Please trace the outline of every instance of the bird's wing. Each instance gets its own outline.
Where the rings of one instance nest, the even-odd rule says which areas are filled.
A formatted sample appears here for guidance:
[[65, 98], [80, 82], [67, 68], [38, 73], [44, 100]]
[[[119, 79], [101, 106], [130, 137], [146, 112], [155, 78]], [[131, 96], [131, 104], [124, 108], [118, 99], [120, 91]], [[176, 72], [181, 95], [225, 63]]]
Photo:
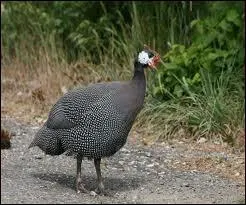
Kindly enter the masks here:
[[99, 83], [87, 86], [86, 88], [78, 88], [65, 94], [64, 96], [60, 98], [50, 111], [46, 126], [51, 129], [67, 129], [75, 127], [82, 123], [86, 118], [86, 116], [91, 116], [92, 111], [95, 115], [102, 114], [101, 111], [107, 112], [107, 106], [111, 106], [115, 97], [118, 97], [114, 94], [120, 91], [125, 84], [121, 82], [113, 82], [111, 83]]

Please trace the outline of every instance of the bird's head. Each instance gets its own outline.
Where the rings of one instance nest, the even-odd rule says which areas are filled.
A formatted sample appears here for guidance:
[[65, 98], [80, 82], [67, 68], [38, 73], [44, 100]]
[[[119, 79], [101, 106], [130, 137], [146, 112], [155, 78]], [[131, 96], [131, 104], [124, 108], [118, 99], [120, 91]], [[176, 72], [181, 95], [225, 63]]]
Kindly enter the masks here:
[[160, 56], [156, 51], [152, 50], [147, 46], [145, 45], [143, 50], [142, 51], [138, 53], [138, 58], [137, 56], [136, 62], [142, 66], [143, 68], [150, 67], [152, 69], [156, 69], [156, 65], [160, 62]]

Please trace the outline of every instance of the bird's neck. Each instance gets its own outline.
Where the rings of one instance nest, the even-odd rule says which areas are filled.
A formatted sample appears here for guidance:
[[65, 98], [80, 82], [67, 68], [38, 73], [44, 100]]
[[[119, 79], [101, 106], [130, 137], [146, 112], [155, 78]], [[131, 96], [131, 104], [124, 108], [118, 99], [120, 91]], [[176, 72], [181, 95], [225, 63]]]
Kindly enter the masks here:
[[137, 81], [141, 80], [139, 81], [145, 81], [144, 66], [141, 64], [137, 62], [135, 62], [134, 65], [134, 75], [132, 80], [134, 81], [138, 80]]
[[143, 65], [137, 62], [135, 62], [134, 67], [134, 75], [132, 81], [135, 84], [141, 89], [142, 87], [142, 91], [143, 89], [145, 93], [146, 83], [145, 75], [144, 70], [144, 69]]

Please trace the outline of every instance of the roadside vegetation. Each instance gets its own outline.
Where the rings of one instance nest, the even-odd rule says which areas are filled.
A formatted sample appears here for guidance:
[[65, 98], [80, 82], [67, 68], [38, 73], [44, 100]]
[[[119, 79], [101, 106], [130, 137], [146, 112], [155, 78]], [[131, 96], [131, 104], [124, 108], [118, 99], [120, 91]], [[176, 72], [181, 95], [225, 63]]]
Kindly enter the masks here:
[[244, 148], [245, 138], [245, 112], [244, 51], [245, 39], [243, 1], [229, 2], [197, 2], [193, 1], [167, 2], [66, 2], [29, 1], [31, 2], [5, 2], [2, 12], [1, 31], [1, 52], [2, 58], [1, 79], [2, 113], [6, 112], [15, 115], [32, 122], [45, 119], [50, 108], [63, 93], [75, 86], [104, 81], [123, 80], [131, 78], [133, 66], [133, 59], [137, 52], [146, 44], [160, 53], [162, 61], [156, 72], [146, 71], [148, 82], [145, 106], [138, 117], [135, 127], [142, 135], [150, 141], [159, 141], [183, 137], [196, 140], [202, 138], [226, 142], [236, 147]]

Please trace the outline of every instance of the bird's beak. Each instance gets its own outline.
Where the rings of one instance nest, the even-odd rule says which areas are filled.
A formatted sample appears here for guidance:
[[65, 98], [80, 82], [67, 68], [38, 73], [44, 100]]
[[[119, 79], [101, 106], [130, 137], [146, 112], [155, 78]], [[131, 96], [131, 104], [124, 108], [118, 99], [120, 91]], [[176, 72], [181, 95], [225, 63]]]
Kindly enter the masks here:
[[148, 64], [149, 67], [156, 70], [157, 69], [156, 66], [160, 61], [160, 55], [158, 54], [156, 55], [152, 58]]

